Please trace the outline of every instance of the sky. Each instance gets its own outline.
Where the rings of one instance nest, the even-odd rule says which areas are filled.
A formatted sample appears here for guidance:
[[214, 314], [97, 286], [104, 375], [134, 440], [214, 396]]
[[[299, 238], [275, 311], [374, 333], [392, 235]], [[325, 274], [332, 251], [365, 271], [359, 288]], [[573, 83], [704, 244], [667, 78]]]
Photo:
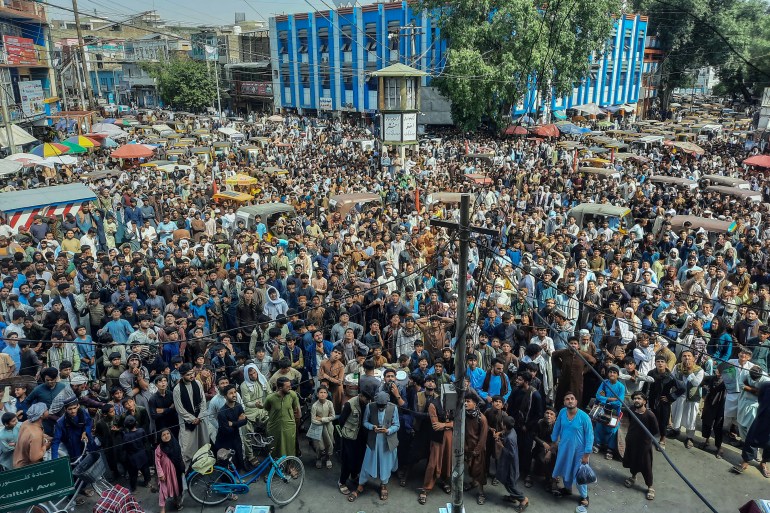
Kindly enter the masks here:
[[[254, 0], [132, 0], [128, 2], [116, 2], [112, 0], [78, 0], [78, 9], [83, 14], [93, 14], [95, 9], [101, 16], [117, 21], [121, 21], [136, 13], [156, 9], [168, 23], [180, 22], [185, 24], [202, 25], [223, 25], [234, 24], [234, 12], [244, 12], [247, 20], [266, 20], [276, 14], [325, 10], [334, 5], [333, 0], [290, 0], [276, 1]], [[46, 6], [50, 18], [59, 19], [72, 19], [72, 12]], [[48, 3], [72, 9], [72, 0], [44, 0]]]

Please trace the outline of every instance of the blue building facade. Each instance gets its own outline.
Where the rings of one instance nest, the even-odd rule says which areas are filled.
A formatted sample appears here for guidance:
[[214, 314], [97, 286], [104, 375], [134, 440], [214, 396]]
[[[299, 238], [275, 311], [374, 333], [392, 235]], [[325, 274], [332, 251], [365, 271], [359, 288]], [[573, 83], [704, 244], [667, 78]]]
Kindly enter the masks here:
[[[340, 8], [333, 10], [276, 16], [270, 19], [270, 43], [273, 66], [274, 103], [276, 108], [303, 111], [340, 111], [372, 113], [376, 110], [377, 82], [369, 76], [371, 72], [399, 62], [427, 72], [422, 85], [430, 87], [431, 77], [440, 74], [445, 63], [447, 44], [435, 19], [424, 12], [418, 12], [405, 1]], [[512, 114], [535, 113], [544, 108], [557, 111], [576, 105], [593, 102], [602, 106], [634, 104], [639, 100], [647, 25], [646, 16], [626, 15], [617, 21], [606, 54], [586, 57], [592, 62], [589, 73], [568, 97], [550, 99], [546, 107], [533, 86]]]

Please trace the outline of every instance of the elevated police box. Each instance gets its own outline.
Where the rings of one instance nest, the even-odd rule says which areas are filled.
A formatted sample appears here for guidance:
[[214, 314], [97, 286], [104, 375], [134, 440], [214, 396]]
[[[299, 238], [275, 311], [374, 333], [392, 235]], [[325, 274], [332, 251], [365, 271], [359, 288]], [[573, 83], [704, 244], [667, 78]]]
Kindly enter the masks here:
[[405, 147], [418, 144], [418, 133], [417, 128], [420, 109], [420, 90], [422, 78], [426, 73], [403, 64], [397, 63], [372, 73], [373, 76], [378, 78], [378, 107], [380, 114], [381, 129], [380, 133], [383, 146], [399, 146], [401, 156], [403, 161]]

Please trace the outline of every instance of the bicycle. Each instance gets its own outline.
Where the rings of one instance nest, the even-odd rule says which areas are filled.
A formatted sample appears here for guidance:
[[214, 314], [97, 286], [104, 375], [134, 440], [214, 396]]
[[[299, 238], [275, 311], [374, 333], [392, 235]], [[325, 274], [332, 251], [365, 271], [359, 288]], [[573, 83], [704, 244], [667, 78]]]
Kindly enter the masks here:
[[62, 498], [58, 502], [48, 501], [28, 507], [26, 513], [70, 513], [75, 510], [76, 500], [83, 488], [87, 485], [92, 485], [96, 493], [100, 495], [113, 486], [103, 478], [108, 468], [100, 452], [87, 452], [84, 446], [84, 450], [79, 458], [71, 462], [75, 488], [73, 494]]
[[[265, 458], [254, 469], [241, 476], [231, 460], [236, 452], [229, 450], [225, 458], [226, 466], [214, 465], [209, 472], [192, 471], [187, 478], [189, 496], [202, 505], [211, 506], [220, 504], [233, 495], [249, 493], [250, 486], [268, 472], [266, 479], [266, 489], [268, 497], [279, 506], [288, 504], [297, 497], [304, 482], [304, 466], [299, 458], [292, 456], [283, 456], [277, 460], [268, 452]], [[251, 433], [254, 449], [264, 449], [272, 445], [274, 437], [265, 438], [259, 433]]]

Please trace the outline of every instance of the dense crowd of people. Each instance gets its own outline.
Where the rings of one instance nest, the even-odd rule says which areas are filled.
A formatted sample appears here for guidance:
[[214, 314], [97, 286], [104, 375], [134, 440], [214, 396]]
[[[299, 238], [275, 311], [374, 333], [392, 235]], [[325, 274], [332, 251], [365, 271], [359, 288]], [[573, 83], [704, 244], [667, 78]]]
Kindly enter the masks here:
[[[762, 202], [751, 203], [693, 188], [651, 182], [652, 175], [692, 178], [713, 174], [744, 178], [769, 202], [770, 187], [763, 175], [741, 167], [745, 147], [722, 136], [703, 143], [705, 153], [695, 156], [665, 145], [638, 148], [633, 156], [608, 162], [620, 178], [580, 171], [597, 148], [571, 148], [554, 140], [476, 135], [471, 141], [451, 130], [442, 131], [402, 157], [360, 145], [370, 130], [343, 122], [290, 116], [278, 124], [265, 120], [237, 128], [261, 144], [246, 151], [236, 144], [209, 160], [184, 155], [171, 172], [130, 162], [114, 172], [105, 150], [82, 156], [77, 165], [35, 169], [8, 183], [6, 191], [79, 180], [92, 186], [98, 198], [61, 219], [36, 215], [29, 226], [12, 226], [0, 218], [0, 313], [3, 322], [0, 375], [6, 385], [0, 434], [0, 465], [9, 470], [64, 455], [74, 460], [85, 450], [102, 452], [114, 480], [125, 479], [133, 492], [140, 478], [157, 493], [162, 513], [168, 503], [181, 508], [185, 472], [202, 446], [232, 450], [234, 466], [243, 471], [260, 461], [248, 435], [257, 432], [273, 437], [272, 455], [301, 455], [306, 442], [317, 470], [339, 469], [338, 490], [352, 502], [372, 483], [385, 502], [392, 477], [403, 487], [418, 479], [417, 501], [423, 505], [436, 488], [451, 493], [453, 422], [464, 415], [466, 487], [484, 505], [489, 484], [506, 489], [505, 500], [520, 512], [530, 505], [525, 491], [539, 481], [558, 498], [574, 494], [583, 507], [590, 503], [584, 471], [592, 452], [623, 460], [629, 489], [641, 474], [646, 499], [653, 500], [653, 450], [678, 437], [689, 450], [696, 444], [722, 458], [724, 440], [742, 445], [742, 462], [732, 469], [742, 474], [763, 449], [759, 471], [770, 478], [770, 389], [767, 385], [770, 360], [770, 216]], [[472, 235], [468, 277], [459, 276], [458, 235], [430, 224], [430, 218], [458, 219], [457, 201], [431, 201], [440, 192], [472, 193], [472, 223], [496, 230], [498, 236]], [[214, 199], [236, 172], [258, 179], [246, 188], [255, 203], [280, 202], [293, 206], [297, 215], [248, 221], [234, 214], [241, 205]], [[454, 362], [458, 331], [466, 345], [468, 392], [464, 404], [452, 404], [445, 389], [457, 379]], [[581, 202], [628, 207], [633, 226], [614, 216], [576, 219], [569, 211]], [[732, 229], [710, 234], [696, 223], [674, 231], [671, 218], [681, 214], [733, 221]], [[382, 198], [342, 213], [328, 201], [335, 194], [375, 192]], [[187, 118], [187, 131], [217, 127], [200, 118]], [[459, 330], [455, 321], [459, 308], [467, 308], [469, 324]], [[466, 284], [468, 304], [458, 305], [458, 288]], [[151, 115], [170, 122], [167, 112]]]

